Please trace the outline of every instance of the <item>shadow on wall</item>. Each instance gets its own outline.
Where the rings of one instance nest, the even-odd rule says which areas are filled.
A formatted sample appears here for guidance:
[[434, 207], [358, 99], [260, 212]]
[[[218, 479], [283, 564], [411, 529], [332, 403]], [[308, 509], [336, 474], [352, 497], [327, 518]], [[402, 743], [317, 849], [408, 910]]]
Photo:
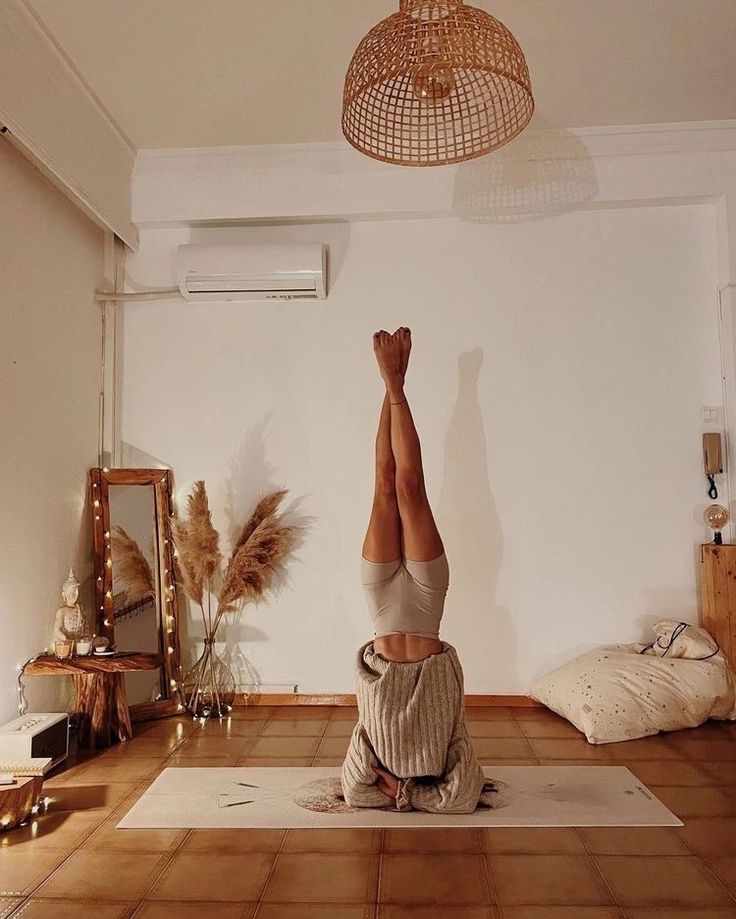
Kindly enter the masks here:
[[[270, 414], [266, 413], [248, 430], [242, 443], [230, 465], [230, 475], [226, 484], [225, 509], [229, 542], [233, 545], [245, 520], [250, 516], [257, 502], [264, 494], [285, 487], [277, 481], [275, 467], [267, 460], [266, 443]], [[268, 641], [268, 635], [246, 620], [252, 606], [246, 605], [243, 609], [227, 616], [222, 633], [224, 637], [223, 659], [233, 672], [237, 686], [259, 686], [262, 682], [259, 672], [244, 650], [244, 646], [250, 643]], [[285, 566], [276, 577], [263, 605], [268, 606], [270, 598], [276, 597], [289, 586], [289, 567], [298, 561], [296, 554], [303, 545], [316, 519], [306, 515], [302, 507], [305, 496], [291, 499], [283, 507], [282, 516], [284, 523], [298, 528], [296, 542]]]
[[511, 143], [483, 157], [463, 163], [457, 168], [453, 193], [453, 211], [462, 219], [473, 222], [495, 224], [537, 220], [574, 210], [596, 196], [598, 185], [593, 162], [582, 140], [567, 130], [551, 127], [535, 118], [535, 127], [523, 133]]
[[446, 623], [448, 633], [466, 636], [466, 642], [487, 652], [489, 672], [486, 676], [491, 685], [512, 686], [518, 683], [516, 633], [508, 611], [497, 604], [496, 595], [503, 550], [503, 539], [499, 518], [489, 480], [485, 431], [478, 395], [478, 381], [483, 362], [483, 350], [479, 348], [459, 355], [459, 391], [446, 436], [444, 477], [438, 504], [440, 529], [447, 546], [451, 577]]
[[120, 449], [122, 468], [157, 469], [172, 469], [171, 465], [163, 460], [146, 452], [132, 444], [122, 441]]

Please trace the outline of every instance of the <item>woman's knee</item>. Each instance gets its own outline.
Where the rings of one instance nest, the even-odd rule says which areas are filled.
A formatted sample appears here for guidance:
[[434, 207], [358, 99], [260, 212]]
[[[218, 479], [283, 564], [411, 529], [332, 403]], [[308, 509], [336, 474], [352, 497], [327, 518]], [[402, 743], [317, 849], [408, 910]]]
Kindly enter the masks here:
[[410, 507], [416, 507], [425, 504], [427, 500], [423, 476], [415, 471], [403, 471], [396, 475], [395, 485], [397, 497], [400, 504]]
[[389, 501], [395, 504], [397, 495], [397, 487], [395, 469], [392, 465], [387, 465], [376, 468], [375, 492], [375, 496], [378, 501]]

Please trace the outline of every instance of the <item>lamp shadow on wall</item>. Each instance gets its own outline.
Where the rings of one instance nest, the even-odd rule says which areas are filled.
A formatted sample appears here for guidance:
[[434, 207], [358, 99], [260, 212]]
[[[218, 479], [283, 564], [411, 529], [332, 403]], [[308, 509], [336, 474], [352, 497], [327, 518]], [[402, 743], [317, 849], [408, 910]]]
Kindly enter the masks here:
[[507, 145], [485, 156], [460, 164], [456, 171], [453, 193], [453, 212], [462, 219], [483, 224], [500, 224], [538, 220], [575, 210], [596, 196], [598, 187], [594, 164], [581, 138], [566, 130], [553, 126], [537, 117], [534, 126]]
[[509, 612], [498, 604], [496, 597], [503, 552], [503, 534], [489, 478], [485, 430], [478, 394], [478, 382], [484, 359], [483, 349], [477, 348], [458, 356], [459, 390], [446, 435], [444, 476], [438, 503], [440, 529], [447, 544], [451, 583], [448, 599], [447, 627], [450, 632], [461, 632], [474, 647], [483, 649], [491, 672], [485, 675], [499, 691], [518, 684], [517, 655], [517, 638]]
[[[244, 523], [249, 517], [259, 499], [265, 494], [285, 487], [277, 478], [276, 468], [267, 458], [266, 442], [271, 418], [270, 413], [264, 413], [259, 420], [248, 429], [240, 446], [230, 463], [230, 474], [225, 486], [225, 515], [230, 546], [234, 544]], [[250, 643], [268, 641], [268, 635], [246, 619], [249, 609], [247, 605], [238, 611], [227, 616], [225, 621], [223, 658], [234, 674], [238, 686], [259, 687], [262, 683], [261, 675], [243, 648]], [[296, 527], [296, 541], [285, 565], [277, 574], [268, 593], [269, 599], [277, 596], [289, 586], [289, 568], [298, 561], [296, 554], [304, 544], [316, 520], [303, 512], [304, 495], [288, 501], [282, 508], [282, 523]]]

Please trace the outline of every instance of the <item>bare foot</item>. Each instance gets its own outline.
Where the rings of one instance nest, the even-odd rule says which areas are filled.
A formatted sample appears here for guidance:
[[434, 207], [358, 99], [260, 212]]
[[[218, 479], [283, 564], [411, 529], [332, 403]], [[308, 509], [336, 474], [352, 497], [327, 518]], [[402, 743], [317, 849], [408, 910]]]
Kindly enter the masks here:
[[389, 394], [400, 392], [403, 388], [403, 384], [405, 367], [402, 346], [399, 340], [382, 329], [373, 336], [374, 351], [381, 375]]
[[402, 377], [405, 378], [408, 366], [409, 358], [412, 346], [411, 331], [408, 327], [401, 327], [393, 333], [393, 338], [399, 342], [402, 356]]

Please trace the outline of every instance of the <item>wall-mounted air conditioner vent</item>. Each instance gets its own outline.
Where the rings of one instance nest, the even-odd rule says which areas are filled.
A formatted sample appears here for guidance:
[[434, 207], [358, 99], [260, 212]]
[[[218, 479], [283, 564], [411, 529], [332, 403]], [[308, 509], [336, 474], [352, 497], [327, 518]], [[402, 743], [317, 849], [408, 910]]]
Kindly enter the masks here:
[[252, 244], [191, 244], [179, 246], [177, 252], [177, 280], [182, 296], [189, 301], [206, 301], [324, 299], [327, 295], [327, 247], [320, 243]]

